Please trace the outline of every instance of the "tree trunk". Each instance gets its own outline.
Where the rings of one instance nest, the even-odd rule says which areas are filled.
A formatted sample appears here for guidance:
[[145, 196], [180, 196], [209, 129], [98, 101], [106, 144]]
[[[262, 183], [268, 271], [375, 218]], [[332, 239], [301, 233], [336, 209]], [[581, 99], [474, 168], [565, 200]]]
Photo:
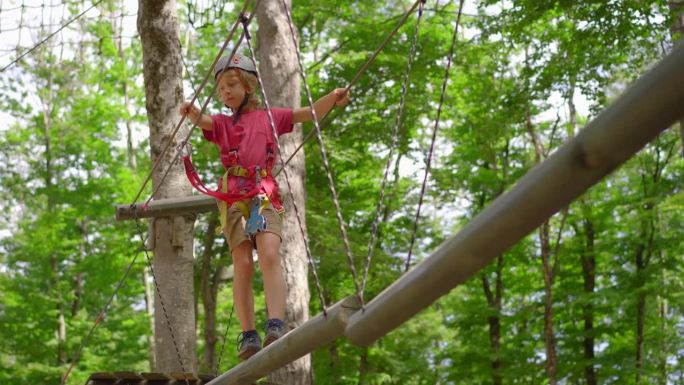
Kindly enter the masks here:
[[501, 368], [502, 368], [501, 355], [501, 320], [500, 316], [502, 304], [503, 288], [502, 278], [503, 270], [503, 256], [497, 257], [495, 285], [495, 290], [493, 293], [487, 275], [482, 275], [483, 288], [488, 304], [492, 313], [488, 318], [490, 344], [493, 354], [493, 358], [491, 362], [492, 372], [492, 384], [497, 385], [501, 385], [502, 381]]
[[595, 232], [592, 220], [587, 215], [584, 222], [585, 238], [585, 251], [581, 257], [584, 286], [584, 293], [588, 298], [583, 306], [584, 334], [584, 340], [583, 344], [584, 356], [586, 362], [584, 370], [586, 385], [597, 385], [597, 378], [594, 365], [595, 353], [595, 343], [593, 323], [594, 317], [593, 296], [595, 288], [596, 266], [595, 239]]
[[[553, 292], [554, 270], [551, 261], [551, 251], [549, 233], [550, 223], [548, 219], [540, 227], [538, 232], [539, 236], [545, 295], [544, 300], [544, 336], [546, 352], [546, 369], [549, 380], [549, 384], [555, 385], [557, 381], [556, 377], [557, 367], [557, 362], [555, 340], [553, 333]], [[545, 152], [542, 144], [536, 132], [528, 105], [525, 110], [526, 122], [526, 127], [535, 151], [535, 164], [539, 164], [545, 156]]]
[[[143, 65], [147, 112], [150, 129], [151, 159], [154, 163], [169, 139], [174, 141], [153, 176], [153, 188], [162, 185], [154, 198], [159, 199], [190, 195], [191, 188], [179, 163], [173, 163], [177, 144], [187, 133], [187, 128], [181, 129], [175, 138], [169, 138], [179, 119], [178, 108], [183, 99], [183, 91], [181, 81], [181, 64], [178, 19], [175, 0], [140, 0], [137, 23], [143, 50]], [[196, 346], [193, 277], [193, 235], [194, 219], [190, 216], [156, 218], [154, 222], [154, 271], [158, 293], [155, 297], [155, 370], [159, 372], [194, 371], [196, 366]], [[171, 171], [163, 182], [162, 177], [167, 167], [172, 167]]]
[[[264, 82], [265, 92], [272, 106], [300, 107], [300, 79], [296, 53], [281, 0], [261, 0], [257, 13], [259, 26], [258, 35], [258, 48], [259, 64]], [[310, 296], [308, 287], [307, 260], [304, 241], [301, 234], [284, 174], [280, 173], [278, 179], [286, 211], [283, 221], [283, 241], [280, 254], [288, 290], [286, 314], [286, 323], [290, 329], [297, 327], [309, 318], [308, 308]], [[311, 359], [308, 355], [269, 375], [269, 380], [278, 384], [299, 385], [311, 385]], [[302, 222], [305, 227], [304, 154], [301, 149], [286, 168], [292, 190], [292, 194], [300, 212]], [[296, 126], [292, 134], [280, 138], [282, 158], [288, 157], [302, 140], [301, 126]], [[286, 0], [287, 6], [291, 7], [291, 0]]]
[[358, 385], [362, 385], [366, 383], [366, 379], [371, 370], [370, 365], [368, 361], [368, 353], [369, 347], [362, 347], [359, 356], [359, 366], [358, 373], [359, 371], [358, 381]]
[[670, 351], [669, 344], [669, 340], [666, 338], [667, 334], [667, 315], [668, 311], [667, 306], [668, 306], [666, 298], [659, 298], [660, 334], [661, 332], [660, 342], [661, 340], [660, 346], [659, 371], [658, 385], [666, 385], [668, 382], [668, 352]]
[[556, 384], [557, 361], [555, 345], [555, 340], [553, 332], [553, 277], [554, 273], [550, 262], [551, 254], [549, 236], [549, 221], [545, 221], [539, 229], [539, 233], [541, 252], [545, 293], [544, 304], [544, 335], [546, 350], [546, 368], [549, 379], [549, 384], [554, 385]]
[[[670, 8], [673, 13], [680, 12], [674, 22], [671, 28], [671, 34], [672, 38], [675, 43], [679, 40], [684, 33], [684, 0], [671, 0], [669, 3]], [[679, 129], [681, 141], [681, 153], [684, 158], [684, 119], [679, 120]]]
[[[643, 354], [644, 336], [645, 314], [645, 303], [646, 297], [644, 291], [639, 291], [637, 299], [636, 332], [635, 372], [635, 384], [638, 385], [641, 381], [641, 373], [643, 369]], [[644, 254], [645, 248], [643, 245], [639, 245], [636, 252], [635, 261], [637, 269], [637, 281], [638, 289], [642, 289], [645, 283], [644, 272], [646, 266]]]
[[202, 371], [208, 370], [212, 373], [217, 373], [216, 360], [216, 353], [215, 351], [217, 339], [216, 330], [216, 309], [218, 288], [212, 279], [212, 265], [213, 247], [216, 235], [215, 229], [218, 223], [218, 216], [212, 215], [208, 223], [208, 229], [204, 241], [204, 251], [202, 257], [202, 269], [200, 279], [200, 284], [204, 314], [204, 330], [205, 348]]
[[[646, 294], [645, 290], [646, 282], [646, 273], [651, 257], [655, 232], [655, 224], [652, 218], [654, 209], [653, 204], [647, 203], [645, 206], [645, 212], [640, 215], [647, 216], [650, 218], [641, 220], [641, 228], [639, 237], [640, 241], [636, 248], [635, 257], [637, 288], [636, 324], [635, 381], [637, 385], [641, 382], [641, 376], [644, 365], [644, 353], [646, 306]], [[657, 174], [653, 179], [657, 184]], [[645, 190], [645, 195], [649, 194]]]
[[143, 269], [143, 282], [145, 293], [145, 298], [146, 312], [149, 318], [150, 326], [150, 334], [148, 334], [147, 342], [148, 346], [148, 358], [151, 372], [156, 367], [155, 352], [155, 329], [153, 300], [153, 290], [151, 286], [149, 269], [146, 265]]

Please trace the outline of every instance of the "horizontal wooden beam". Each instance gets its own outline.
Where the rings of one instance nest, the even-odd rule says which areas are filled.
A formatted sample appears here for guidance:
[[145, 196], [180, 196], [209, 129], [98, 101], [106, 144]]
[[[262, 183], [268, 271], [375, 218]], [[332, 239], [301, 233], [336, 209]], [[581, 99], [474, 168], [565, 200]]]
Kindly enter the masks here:
[[211, 381], [207, 385], [251, 384], [258, 379], [279, 368], [331, 342], [344, 334], [349, 317], [360, 308], [360, 302], [357, 296], [350, 296], [327, 309], [327, 317], [320, 314], [301, 325], [267, 347], [232, 369]]
[[116, 220], [128, 220], [140, 218], [161, 217], [181, 215], [191, 213], [203, 213], [217, 210], [216, 200], [212, 197], [201, 195], [172, 198], [151, 201], [145, 209], [142, 203], [138, 203], [134, 205], [127, 204], [116, 206]]
[[515, 244], [555, 213], [565, 207], [618, 166], [626, 161], [654, 138], [684, 115], [684, 44], [679, 44], [674, 51], [641, 78], [612, 105], [605, 110], [574, 138], [566, 143], [545, 161], [528, 172], [518, 183], [479, 214], [458, 233], [444, 243], [431, 255], [369, 302], [363, 310], [352, 316], [345, 334], [350, 341], [358, 345], [367, 346], [403, 323], [482, 269], [491, 261]]

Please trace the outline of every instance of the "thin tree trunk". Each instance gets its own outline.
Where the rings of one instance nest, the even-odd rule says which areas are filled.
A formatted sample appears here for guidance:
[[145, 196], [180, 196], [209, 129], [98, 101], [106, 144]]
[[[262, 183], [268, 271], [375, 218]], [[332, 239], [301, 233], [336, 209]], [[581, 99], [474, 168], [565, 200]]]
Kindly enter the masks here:
[[[586, 203], [584, 199], [580, 199], [579, 202], [584, 214], [584, 222], [583, 222], [585, 241], [585, 250], [581, 257], [581, 262], [583, 277], [583, 288], [585, 296], [588, 298], [583, 306], [583, 324], [584, 330], [583, 349], [583, 353], [585, 361], [584, 373], [586, 385], [597, 385], [597, 376], [596, 369], [594, 365], [595, 355], [594, 316], [593, 296], [595, 291], [596, 269], [595, 234], [594, 224], [589, 213], [590, 208]], [[568, 133], [568, 137], [573, 137], [577, 131], [577, 115], [576, 106], [574, 102], [574, 92], [576, 84], [574, 77], [569, 80], [568, 106], [569, 118]]]
[[545, 297], [544, 300], [544, 334], [546, 350], [546, 370], [549, 377], [549, 384], [554, 385], [557, 383], [556, 375], [557, 369], [557, 362], [555, 342], [553, 331], [553, 277], [554, 273], [550, 262], [551, 254], [549, 236], [549, 222], [545, 221], [539, 229], [539, 234], [540, 242], [543, 273]]
[[[74, 299], [72, 303], [71, 313], [72, 317], [75, 317], [81, 306], [81, 301], [83, 294], [83, 273], [79, 271], [74, 277]], [[81, 242], [79, 245], [79, 259], [77, 265], [87, 257], [88, 231], [87, 220], [84, 219], [79, 222], [79, 227], [81, 231]]]
[[[637, 297], [636, 316], [635, 382], [637, 385], [641, 383], [641, 377], [644, 366], [644, 343], [645, 339], [644, 334], [645, 329], [646, 307], [646, 293], [644, 290], [646, 283], [646, 270], [649, 264], [653, 246], [653, 242], [655, 234], [655, 225], [652, 217], [654, 209], [652, 203], [647, 203], [643, 214], [650, 217], [641, 221], [640, 240], [635, 253], [636, 274], [638, 295]], [[657, 183], [657, 176], [655, 176], [653, 181]]]
[[[540, 227], [538, 231], [540, 246], [545, 295], [544, 300], [544, 335], [546, 354], [546, 371], [549, 378], [549, 384], [555, 385], [557, 381], [556, 377], [557, 367], [557, 362], [555, 340], [553, 332], [553, 292], [554, 270], [551, 266], [550, 260], [551, 256], [549, 233], [550, 222], [547, 219]], [[533, 124], [528, 104], [525, 111], [526, 123], [526, 127], [535, 151], [535, 164], [539, 164], [544, 157], [544, 149], [542, 143], [538, 137]]]
[[216, 373], [216, 343], [218, 339], [216, 332], [216, 307], [218, 290], [212, 279], [212, 265], [213, 247], [215, 240], [216, 234], [214, 230], [218, 222], [218, 216], [212, 215], [209, 220], [207, 233], [204, 240], [204, 249], [202, 257], [202, 269], [200, 279], [200, 285], [204, 314], [204, 329], [205, 349], [203, 362], [206, 370], [208, 370], [212, 373]]
[[[280, 0], [262, 0], [256, 14], [259, 23], [258, 38], [258, 47], [259, 65], [263, 76], [265, 91], [271, 105], [296, 108], [300, 106], [300, 79], [296, 53], [285, 14]], [[286, 212], [283, 221], [283, 242], [281, 246], [280, 253], [288, 291], [287, 295], [286, 324], [291, 329], [299, 326], [309, 318], [308, 264], [304, 244], [288, 187], [283, 172], [279, 175], [278, 180], [285, 205]], [[307, 355], [268, 376], [269, 380], [278, 384], [299, 385], [308, 385], [312, 383], [311, 356]], [[299, 209], [302, 222], [306, 233], [305, 219], [304, 162], [304, 153], [300, 150], [286, 168], [295, 201]], [[292, 134], [280, 137], [282, 157], [290, 156], [302, 139], [301, 126], [296, 126]], [[287, 6], [291, 7], [291, 0], [286, 0]]]
[[[52, 147], [51, 135], [52, 125], [51, 115], [53, 108], [53, 95], [52, 91], [53, 81], [52, 73], [49, 73], [46, 85], [44, 89], [38, 90], [38, 94], [42, 96], [43, 136], [43, 142], [45, 149], [45, 164], [44, 181], [47, 194], [47, 212], [54, 212], [56, 205], [53, 187], [55, 184], [53, 180]], [[52, 277], [49, 289], [52, 293], [53, 298], [56, 298], [57, 320], [55, 334], [57, 341], [57, 363], [60, 365], [66, 363], [66, 324], [64, 316], [64, 304], [59, 293], [57, 288], [59, 279], [59, 266], [58, 255], [53, 251], [49, 258], [50, 265], [52, 272]], [[42, 66], [42, 55], [40, 61]]]
[[584, 336], [583, 346], [584, 356], [586, 362], [584, 370], [585, 376], [585, 381], [587, 385], [597, 385], [597, 377], [594, 365], [595, 353], [595, 342], [593, 321], [594, 317], [593, 296], [595, 288], [596, 266], [595, 239], [595, 232], [592, 220], [587, 216], [584, 221], [585, 239], [585, 251], [581, 257], [581, 261], [584, 285], [584, 293], [588, 298], [583, 306]]
[[370, 372], [370, 368], [368, 360], [368, 347], [362, 347], [359, 357], [359, 366], [358, 373], [359, 371], [358, 381], [358, 385], [363, 385], [366, 381], [367, 374]]
[[153, 290], [150, 283], [151, 279], [149, 269], [146, 265], [143, 269], [143, 282], [145, 293], [145, 299], [146, 311], [150, 324], [150, 332], [147, 336], [148, 358], [150, 366], [150, 370], [154, 370], [156, 366], [155, 353], [155, 335], [154, 308]]
[[[672, 12], [680, 12], [674, 22], [671, 28], [671, 34], [672, 38], [675, 43], [679, 41], [681, 37], [684, 33], [684, 0], [672, 0], [669, 2], [669, 6]], [[679, 120], [679, 130], [681, 141], [681, 153], [684, 158], [684, 119]]]
[[[640, 291], [637, 298], [636, 332], [635, 372], [635, 384], [641, 384], [641, 374], [643, 367], [643, 355], [644, 335], [645, 313], [645, 304], [646, 296], [644, 292]], [[638, 246], [635, 258], [635, 263], [637, 267], [637, 284], [639, 289], [643, 288], [645, 283], [644, 272], [646, 266], [644, 254], [645, 248], [643, 244]]]
[[502, 375], [501, 370], [502, 366], [501, 357], [501, 321], [500, 317], [502, 304], [503, 288], [503, 282], [502, 278], [503, 270], [503, 256], [498, 256], [495, 274], [495, 290], [493, 293], [487, 276], [483, 274], [482, 277], [483, 289], [489, 306], [492, 313], [488, 318], [490, 346], [494, 356], [491, 361], [492, 373], [492, 384], [497, 385], [502, 385]]
[[667, 360], [669, 349], [669, 342], [666, 337], [667, 333], [667, 298], [659, 298], [659, 313], [661, 325], [660, 329], [661, 335], [660, 342], [661, 340], [660, 349], [661, 355], [659, 361], [659, 375], [660, 373], [659, 384], [662, 385], [666, 385], [668, 382]]
[[[182, 69], [176, 4], [175, 0], [139, 0], [137, 23], [143, 50], [143, 68], [145, 84], [146, 106], [150, 130], [151, 158], [154, 163], [170, 139], [174, 142], [153, 175], [153, 188], [160, 187], [155, 199], [191, 195], [191, 189], [180, 164], [174, 161], [176, 144], [187, 134], [187, 127], [183, 127], [174, 139], [170, 137], [179, 119], [178, 108], [183, 99], [183, 90], [181, 80]], [[159, 295], [155, 295], [155, 351], [156, 372], [196, 371], [196, 339], [193, 276], [193, 236], [194, 218], [190, 216], [156, 218], [154, 222], [154, 271]], [[168, 167], [172, 167], [169, 175], [162, 182], [162, 177]]]

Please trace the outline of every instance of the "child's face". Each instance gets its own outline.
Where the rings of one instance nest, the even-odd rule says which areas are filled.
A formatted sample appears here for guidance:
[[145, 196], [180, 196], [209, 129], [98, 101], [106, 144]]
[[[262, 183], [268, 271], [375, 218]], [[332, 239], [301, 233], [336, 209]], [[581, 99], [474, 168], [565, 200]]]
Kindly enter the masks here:
[[229, 107], [234, 111], [238, 109], [245, 97], [246, 91], [235, 70], [228, 70], [219, 78], [218, 88], [220, 97], [223, 103]]

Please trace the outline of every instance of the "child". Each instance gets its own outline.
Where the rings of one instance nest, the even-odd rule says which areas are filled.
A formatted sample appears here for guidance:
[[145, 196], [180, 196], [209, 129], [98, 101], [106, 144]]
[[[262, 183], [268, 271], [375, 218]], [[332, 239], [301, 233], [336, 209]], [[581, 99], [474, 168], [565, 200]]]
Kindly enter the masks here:
[[[222, 229], [231, 251], [234, 266], [233, 295], [238, 318], [243, 331], [238, 341], [239, 358], [245, 360], [261, 349], [260, 337], [255, 328], [252, 282], [254, 271], [252, 248], [256, 248], [263, 277], [268, 316], [264, 343], [265, 347], [285, 334], [284, 318], [286, 298], [286, 285], [279, 258], [279, 249], [281, 241], [282, 208], [277, 184], [271, 172], [278, 154], [278, 150], [266, 109], [258, 109], [256, 69], [251, 59], [236, 53], [230, 60], [226, 57], [220, 59], [215, 68], [215, 78], [221, 101], [232, 111], [232, 115], [201, 115], [197, 107], [187, 102], [181, 103], [180, 114], [186, 116], [203, 130], [204, 137], [219, 147], [221, 160], [227, 171], [220, 183], [222, 191], [232, 194], [245, 194], [245, 198], [228, 205], [220, 200]], [[274, 123], [278, 135], [291, 133], [294, 124], [313, 120], [309, 107], [295, 109], [271, 108]], [[349, 102], [349, 94], [339, 87], [315, 102], [314, 107], [319, 120], [336, 105], [343, 106]], [[255, 191], [260, 194], [252, 197]]]

